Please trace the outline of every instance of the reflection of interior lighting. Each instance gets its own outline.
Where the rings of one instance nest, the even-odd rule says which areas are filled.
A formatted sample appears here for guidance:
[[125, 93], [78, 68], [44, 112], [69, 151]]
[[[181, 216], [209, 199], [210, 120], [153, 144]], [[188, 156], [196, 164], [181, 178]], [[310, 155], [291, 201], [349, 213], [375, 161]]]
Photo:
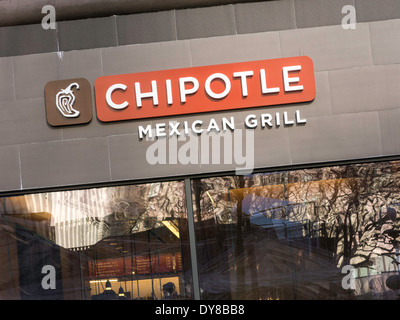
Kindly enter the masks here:
[[206, 191], [206, 192], [210, 199], [213, 205], [214, 205], [214, 201], [211, 196], [209, 192], [210, 191]]
[[115, 248], [116, 250], [120, 250], [124, 248], [121, 246]]
[[105, 279], [101, 280], [91, 280], [88, 282], [93, 283], [103, 283], [108, 281], [111, 282], [116, 282], [119, 280], [117, 279]]
[[167, 220], [163, 220], [162, 222], [174, 235], [178, 238], [180, 238], [179, 230], [176, 225], [171, 222], [172, 221]]
[[113, 246], [119, 244], [115, 242], [108, 244], [111, 245]]
[[111, 284], [109, 280], [107, 280], [106, 285], [105, 291], [106, 290], [111, 291], [112, 289], [112, 288]]

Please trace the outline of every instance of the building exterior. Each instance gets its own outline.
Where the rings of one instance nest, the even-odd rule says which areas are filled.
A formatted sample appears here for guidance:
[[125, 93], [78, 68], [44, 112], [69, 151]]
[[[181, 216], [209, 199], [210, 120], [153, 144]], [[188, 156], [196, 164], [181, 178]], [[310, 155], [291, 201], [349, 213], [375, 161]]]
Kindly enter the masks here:
[[226, 300], [367, 299], [390, 300], [399, 299], [400, 183], [400, 89], [400, 1], [378, 0], [167, 1], [59, 1], [17, 1], [0, 3], [0, 132], [2, 136], [0, 147], [0, 299], [222, 299]]

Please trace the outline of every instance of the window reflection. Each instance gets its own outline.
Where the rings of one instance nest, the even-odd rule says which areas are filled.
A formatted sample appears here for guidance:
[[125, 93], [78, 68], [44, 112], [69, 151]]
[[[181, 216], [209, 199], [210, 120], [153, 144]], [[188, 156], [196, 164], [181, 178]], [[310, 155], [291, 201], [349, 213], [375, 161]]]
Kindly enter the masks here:
[[[299, 170], [259, 173], [247, 176], [229, 176], [192, 179], [192, 193], [201, 299], [399, 299], [400, 287], [399, 253], [400, 225], [400, 162], [394, 161]], [[0, 198], [0, 299], [193, 299], [193, 288], [184, 181], [168, 182], [40, 193]], [[43, 272], [45, 266], [53, 266], [54, 274]], [[343, 273], [349, 267], [353, 270], [351, 274]], [[45, 288], [54, 285], [51, 290]]]
[[[232, 176], [213, 178], [197, 179], [192, 182], [201, 291], [203, 299], [397, 299], [399, 295], [399, 233], [400, 183], [399, 162], [376, 163], [290, 171], [254, 174], [249, 176]], [[342, 283], [345, 276], [341, 269], [349, 264], [354, 270], [349, 281], [351, 288]]]
[[[7, 299], [192, 299], [190, 258], [187, 230], [187, 219], [184, 196], [184, 182], [166, 182], [151, 184], [44, 193], [2, 198], [0, 212], [0, 266], [0, 298]], [[45, 275], [42, 271], [44, 265], [52, 265], [55, 269], [56, 289], [48, 290], [43, 289], [42, 281]]]

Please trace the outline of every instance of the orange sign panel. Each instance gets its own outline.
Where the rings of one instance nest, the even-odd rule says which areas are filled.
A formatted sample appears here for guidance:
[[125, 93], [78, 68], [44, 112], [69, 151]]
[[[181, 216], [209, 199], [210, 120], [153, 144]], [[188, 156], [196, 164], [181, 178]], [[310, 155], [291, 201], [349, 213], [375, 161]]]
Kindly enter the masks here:
[[178, 115], [237, 109], [261, 106], [269, 106], [312, 101], [316, 95], [313, 64], [312, 60], [306, 56], [217, 65], [138, 73], [98, 77], [95, 83], [95, 93], [98, 118], [104, 122], [160, 117]]

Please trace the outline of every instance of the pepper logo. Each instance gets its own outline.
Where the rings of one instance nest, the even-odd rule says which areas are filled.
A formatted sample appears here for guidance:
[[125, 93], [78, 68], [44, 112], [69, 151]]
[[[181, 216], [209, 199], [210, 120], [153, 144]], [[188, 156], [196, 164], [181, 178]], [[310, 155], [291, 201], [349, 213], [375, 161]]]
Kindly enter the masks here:
[[45, 97], [47, 122], [52, 126], [64, 126], [89, 123], [92, 119], [92, 101], [91, 86], [88, 80], [84, 78], [78, 78], [76, 79], [72, 79], [52, 81], [48, 83], [45, 88]]
[[65, 89], [62, 89], [57, 93], [56, 98], [56, 105], [58, 109], [64, 117], [73, 118], [78, 117], [80, 113], [80, 112], [74, 109], [73, 106], [75, 102], [75, 96], [72, 90], [73, 86], [79, 89], [79, 85], [75, 82], [71, 84]]

